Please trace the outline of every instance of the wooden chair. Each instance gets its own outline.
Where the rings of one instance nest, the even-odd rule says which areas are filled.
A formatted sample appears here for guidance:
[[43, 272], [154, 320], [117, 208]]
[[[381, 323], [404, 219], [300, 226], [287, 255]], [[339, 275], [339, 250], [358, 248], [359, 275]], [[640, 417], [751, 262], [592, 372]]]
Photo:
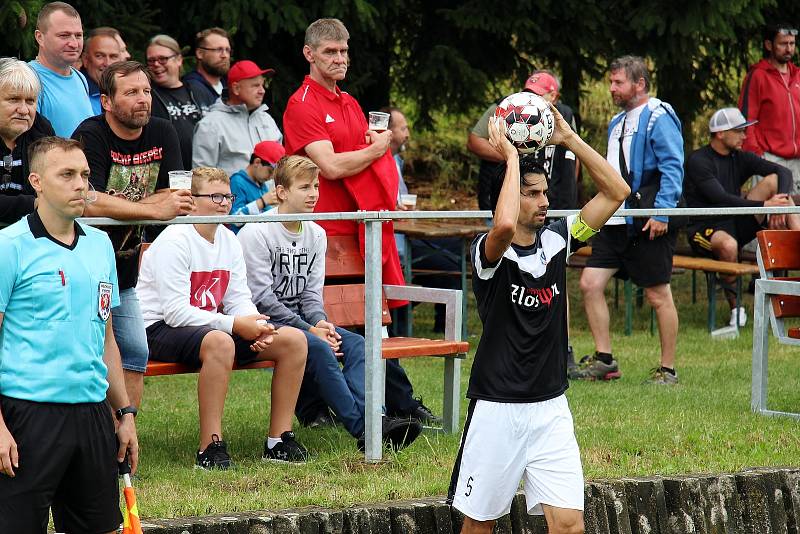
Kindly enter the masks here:
[[751, 408], [755, 412], [767, 415], [781, 415], [800, 419], [800, 413], [775, 411], [767, 409], [768, 377], [768, 351], [770, 326], [779, 343], [791, 345], [800, 345], [800, 327], [788, 328], [784, 321], [787, 318], [800, 317], [800, 277], [785, 276], [784, 272], [800, 270], [800, 231], [784, 230], [763, 230], [757, 234], [758, 246], [757, 260], [761, 278], [756, 281], [754, 312], [751, 400]]

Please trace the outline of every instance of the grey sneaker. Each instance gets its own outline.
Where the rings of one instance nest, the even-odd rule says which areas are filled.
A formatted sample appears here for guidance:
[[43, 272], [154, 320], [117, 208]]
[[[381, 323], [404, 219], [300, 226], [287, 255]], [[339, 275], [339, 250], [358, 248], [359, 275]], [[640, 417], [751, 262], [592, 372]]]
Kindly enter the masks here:
[[591, 355], [587, 355], [582, 358], [578, 366], [578, 368], [569, 372], [569, 378], [577, 380], [609, 380], [618, 379], [622, 376], [619, 370], [617, 361], [612, 359], [611, 364], [607, 364]]
[[678, 378], [677, 373], [671, 373], [660, 367], [658, 367], [651, 370], [649, 378], [643, 382], [644, 384], [661, 385], [678, 385]]

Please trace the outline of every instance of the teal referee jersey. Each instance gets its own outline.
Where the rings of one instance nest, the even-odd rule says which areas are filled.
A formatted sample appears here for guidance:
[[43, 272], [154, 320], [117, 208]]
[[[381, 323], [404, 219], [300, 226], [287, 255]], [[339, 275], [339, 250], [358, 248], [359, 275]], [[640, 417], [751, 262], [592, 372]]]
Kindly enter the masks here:
[[108, 387], [106, 366], [103, 360], [106, 324], [112, 307], [117, 306], [119, 301], [114, 251], [106, 233], [75, 222], [76, 237], [72, 245], [65, 245], [49, 235], [38, 214], [34, 213], [0, 231], [0, 311], [4, 316], [0, 332], [0, 395], [36, 402], [71, 403], [101, 402], [105, 399]]

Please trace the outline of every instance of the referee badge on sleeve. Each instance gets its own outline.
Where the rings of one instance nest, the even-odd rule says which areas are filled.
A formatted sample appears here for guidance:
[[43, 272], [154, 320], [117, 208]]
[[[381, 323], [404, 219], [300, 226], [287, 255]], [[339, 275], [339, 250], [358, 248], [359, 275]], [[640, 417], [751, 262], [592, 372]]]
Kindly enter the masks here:
[[98, 315], [102, 321], [107, 321], [111, 313], [112, 284], [107, 282], [100, 282], [98, 288]]

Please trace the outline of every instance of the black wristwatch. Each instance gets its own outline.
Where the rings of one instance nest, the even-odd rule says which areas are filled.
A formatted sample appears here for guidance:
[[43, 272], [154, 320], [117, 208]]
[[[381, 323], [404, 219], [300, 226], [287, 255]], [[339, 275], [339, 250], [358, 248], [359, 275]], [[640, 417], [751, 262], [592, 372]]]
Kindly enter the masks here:
[[131, 414], [135, 417], [137, 415], [138, 411], [136, 407], [132, 405], [130, 405], [119, 409], [114, 412], [118, 420], [121, 420], [125, 414]]

